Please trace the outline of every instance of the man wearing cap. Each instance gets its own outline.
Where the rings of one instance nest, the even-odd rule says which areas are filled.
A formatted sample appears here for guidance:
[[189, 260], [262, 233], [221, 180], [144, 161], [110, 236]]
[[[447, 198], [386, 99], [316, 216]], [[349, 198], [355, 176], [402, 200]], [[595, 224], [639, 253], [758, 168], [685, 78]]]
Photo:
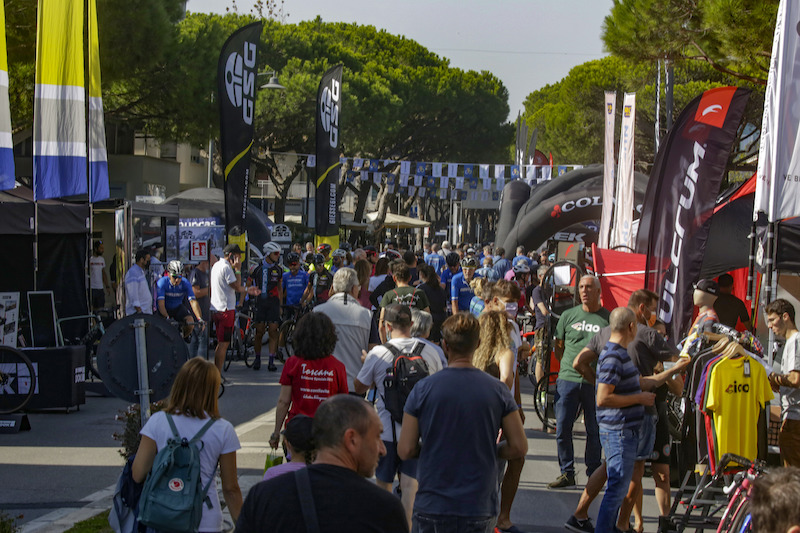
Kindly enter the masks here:
[[477, 266], [477, 260], [473, 257], [467, 257], [461, 260], [461, 272], [453, 275], [450, 286], [451, 302], [453, 314], [462, 311], [469, 311], [470, 302], [475, 295], [470, 285], [475, 273]]
[[259, 295], [262, 291], [256, 287], [246, 288], [241, 281], [241, 250], [237, 244], [227, 244], [223, 250], [223, 258], [215, 263], [211, 270], [210, 283], [212, 320], [215, 325], [218, 343], [215, 352], [215, 364], [221, 373], [235, 321], [235, 311], [237, 303], [237, 293], [242, 294], [248, 293], [253, 296]]
[[[392, 484], [396, 475], [400, 474], [400, 487], [402, 494], [402, 501], [410, 523], [417, 486], [417, 460], [401, 461], [397, 453], [397, 440], [401, 431], [401, 426], [392, 422], [391, 414], [386, 408], [384, 402], [385, 391], [384, 382], [388, 369], [392, 367], [395, 357], [391, 350], [385, 346], [376, 346], [366, 356], [363, 365], [354, 382], [355, 393], [362, 394], [374, 386], [376, 390], [376, 408], [383, 424], [382, 439], [387, 451], [386, 456], [380, 459], [376, 472], [377, 484], [388, 491], [392, 491]], [[412, 315], [409, 305], [391, 304], [382, 311], [386, 330], [390, 340], [387, 342], [401, 353], [418, 353], [425, 361], [430, 375], [442, 369], [442, 363], [436, 351], [421, 341], [411, 337]]]

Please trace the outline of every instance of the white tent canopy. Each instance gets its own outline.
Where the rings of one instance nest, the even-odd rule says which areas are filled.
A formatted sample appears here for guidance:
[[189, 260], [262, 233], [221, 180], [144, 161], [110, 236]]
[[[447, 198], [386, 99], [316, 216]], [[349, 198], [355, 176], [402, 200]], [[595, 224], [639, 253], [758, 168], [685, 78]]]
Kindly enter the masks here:
[[[383, 226], [393, 228], [403, 229], [416, 228], [422, 228], [430, 226], [430, 222], [418, 219], [386, 212]], [[374, 223], [378, 216], [377, 211], [372, 213], [367, 213], [366, 218], [370, 223]]]

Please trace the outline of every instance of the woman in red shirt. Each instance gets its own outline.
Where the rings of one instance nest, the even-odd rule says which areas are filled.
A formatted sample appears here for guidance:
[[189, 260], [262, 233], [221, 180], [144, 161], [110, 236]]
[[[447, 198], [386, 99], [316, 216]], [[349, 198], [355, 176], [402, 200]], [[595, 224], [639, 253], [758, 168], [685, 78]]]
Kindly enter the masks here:
[[277, 448], [281, 426], [298, 414], [302, 414], [313, 417], [318, 407], [325, 399], [336, 394], [348, 392], [346, 371], [344, 364], [332, 356], [337, 339], [334, 324], [325, 314], [312, 312], [305, 315], [297, 323], [293, 337], [295, 355], [289, 358], [284, 365], [280, 380], [281, 390], [276, 409], [276, 420], [274, 430], [269, 440], [271, 448]]

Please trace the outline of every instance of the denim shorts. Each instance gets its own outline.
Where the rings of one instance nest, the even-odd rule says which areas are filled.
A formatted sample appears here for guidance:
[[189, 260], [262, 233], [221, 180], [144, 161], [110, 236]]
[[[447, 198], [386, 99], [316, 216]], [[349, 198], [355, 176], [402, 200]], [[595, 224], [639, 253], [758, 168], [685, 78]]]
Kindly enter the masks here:
[[386, 455], [380, 458], [375, 474], [376, 478], [380, 481], [386, 483], [392, 483], [397, 473], [405, 475], [417, 480], [417, 469], [418, 459], [401, 460], [397, 453], [397, 444], [393, 441], [383, 441], [386, 449]]
[[637, 449], [636, 461], [643, 461], [652, 458], [655, 441], [656, 433], [656, 426], [658, 415], [645, 413], [639, 432], [639, 443]]

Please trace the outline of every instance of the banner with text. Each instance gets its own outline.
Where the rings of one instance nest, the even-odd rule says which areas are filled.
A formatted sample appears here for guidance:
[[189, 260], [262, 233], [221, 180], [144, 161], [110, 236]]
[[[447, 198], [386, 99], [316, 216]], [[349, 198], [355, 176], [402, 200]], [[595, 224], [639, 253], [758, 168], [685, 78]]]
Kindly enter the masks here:
[[598, 247], [605, 249], [609, 248], [609, 243], [611, 220], [613, 213], [613, 202], [609, 200], [615, 197], [615, 188], [614, 150], [615, 122], [616, 92], [605, 92], [604, 112], [605, 120], [604, 157], [603, 201], [600, 230], [598, 238]]
[[317, 240], [327, 242], [334, 248], [338, 247], [338, 233], [340, 222], [337, 188], [341, 170], [340, 153], [340, 126], [342, 95], [341, 89], [342, 65], [337, 65], [328, 70], [323, 76], [318, 89], [316, 111], [316, 210], [315, 215]]
[[634, 183], [635, 94], [636, 93], [626, 93], [624, 97], [622, 115], [618, 168], [616, 183], [616, 190], [614, 210], [614, 220], [610, 248], [621, 246], [633, 247], [632, 231], [633, 227], [633, 215], [634, 203], [633, 199]]

